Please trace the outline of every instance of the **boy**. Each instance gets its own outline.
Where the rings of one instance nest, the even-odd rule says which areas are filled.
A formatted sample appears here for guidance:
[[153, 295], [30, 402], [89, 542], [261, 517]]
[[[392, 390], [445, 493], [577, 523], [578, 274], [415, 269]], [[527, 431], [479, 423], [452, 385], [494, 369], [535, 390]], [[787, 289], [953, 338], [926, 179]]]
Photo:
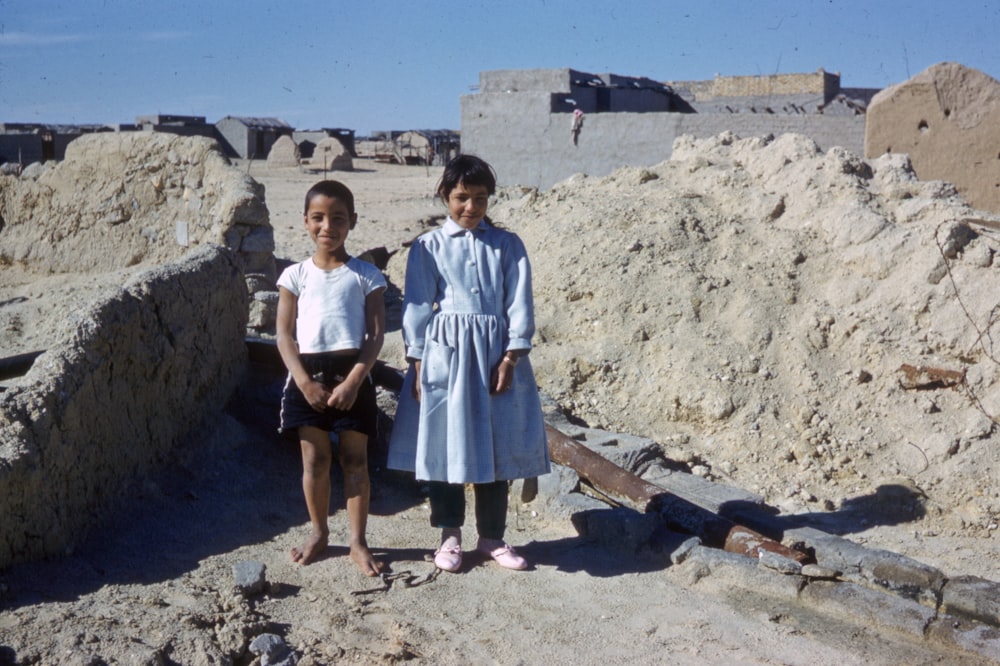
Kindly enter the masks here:
[[349, 255], [344, 243], [357, 221], [352, 192], [340, 182], [325, 180], [314, 185], [305, 196], [304, 224], [317, 249], [311, 258], [285, 269], [278, 279], [277, 346], [289, 374], [281, 400], [281, 430], [297, 429], [303, 460], [302, 484], [312, 529], [304, 543], [290, 552], [292, 560], [307, 566], [327, 548], [329, 537], [328, 521], [332, 451], [329, 432], [338, 433], [338, 459], [343, 472], [345, 498], [350, 530], [350, 556], [364, 574], [376, 577], [384, 566], [372, 556], [365, 539], [370, 493], [367, 465], [367, 440], [376, 434], [377, 407], [370, 372], [383, 345], [385, 318], [383, 294], [387, 282], [377, 267]]

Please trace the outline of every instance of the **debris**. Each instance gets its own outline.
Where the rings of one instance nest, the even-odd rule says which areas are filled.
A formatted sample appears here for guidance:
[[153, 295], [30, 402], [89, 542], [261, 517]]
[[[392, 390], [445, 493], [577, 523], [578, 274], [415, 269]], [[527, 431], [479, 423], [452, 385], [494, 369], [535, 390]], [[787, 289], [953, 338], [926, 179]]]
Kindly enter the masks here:
[[966, 373], [964, 369], [960, 371], [924, 366], [915, 366], [903, 363], [898, 370], [904, 375], [899, 384], [906, 389], [927, 390], [941, 388], [948, 388], [964, 384], [966, 379]]

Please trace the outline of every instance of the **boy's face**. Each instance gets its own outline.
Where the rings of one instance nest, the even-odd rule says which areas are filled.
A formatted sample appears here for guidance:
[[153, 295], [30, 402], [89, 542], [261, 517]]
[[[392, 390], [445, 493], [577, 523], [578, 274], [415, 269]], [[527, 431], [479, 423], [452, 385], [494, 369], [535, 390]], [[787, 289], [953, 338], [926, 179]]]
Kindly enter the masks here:
[[316, 245], [318, 250], [333, 252], [344, 246], [349, 233], [355, 226], [357, 219], [357, 215], [350, 212], [345, 204], [339, 199], [323, 195], [317, 195], [310, 200], [304, 219], [306, 228]]
[[475, 185], [467, 186], [461, 182], [449, 193], [446, 203], [451, 218], [462, 227], [468, 229], [474, 229], [486, 214], [489, 201], [489, 195], [487, 187], [482, 185]]

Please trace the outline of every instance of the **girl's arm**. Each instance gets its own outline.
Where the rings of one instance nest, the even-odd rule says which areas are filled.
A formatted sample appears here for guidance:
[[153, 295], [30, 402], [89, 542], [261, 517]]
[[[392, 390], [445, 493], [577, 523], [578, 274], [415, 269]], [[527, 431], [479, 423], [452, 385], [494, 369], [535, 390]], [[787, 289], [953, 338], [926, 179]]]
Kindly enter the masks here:
[[521, 356], [525, 355], [531, 350], [531, 339], [534, 332], [533, 301], [531, 281], [531, 271], [525, 248], [519, 237], [511, 233], [510, 241], [501, 257], [501, 269], [503, 273], [504, 304], [508, 328], [508, 343], [503, 355], [491, 374], [491, 392], [502, 393], [510, 389], [515, 375], [514, 369]]
[[407, 266], [404, 287], [404, 296], [402, 325], [406, 358], [410, 362], [414, 376], [412, 387], [412, 395], [418, 403], [421, 399], [421, 388], [420, 384], [421, 368], [427, 325], [432, 315], [437, 296], [439, 275], [436, 263], [422, 240], [418, 239], [411, 246], [407, 261]]
[[504, 293], [504, 305], [507, 317], [508, 333], [508, 343], [505, 352], [516, 361], [516, 357], [526, 354], [531, 350], [531, 340], [535, 331], [531, 274], [531, 268], [523, 242], [515, 235], [511, 233], [511, 241], [501, 257], [501, 265], [503, 273]]
[[407, 359], [411, 362], [422, 359], [427, 325], [433, 313], [433, 308], [437, 298], [438, 272], [433, 258], [423, 242], [419, 239], [411, 245], [408, 259], [404, 287], [404, 296], [402, 326]]
[[302, 363], [295, 337], [295, 324], [297, 312], [297, 296], [284, 287], [279, 287], [279, 297], [276, 326], [277, 346], [283, 362], [296, 384], [311, 406], [318, 411], [322, 411], [329, 396], [329, 392], [321, 383], [314, 380], [309, 375]]

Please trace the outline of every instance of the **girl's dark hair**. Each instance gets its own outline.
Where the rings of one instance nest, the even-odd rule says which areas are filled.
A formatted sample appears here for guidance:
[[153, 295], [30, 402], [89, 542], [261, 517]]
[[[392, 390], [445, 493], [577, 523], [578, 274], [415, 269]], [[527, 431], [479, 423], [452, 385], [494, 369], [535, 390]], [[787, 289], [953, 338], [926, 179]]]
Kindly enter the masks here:
[[494, 195], [496, 188], [496, 173], [488, 163], [479, 157], [472, 155], [463, 154], [457, 156], [447, 163], [438, 185], [437, 194], [446, 200], [452, 190], [461, 183], [467, 186], [485, 186], [489, 195]]
[[304, 208], [304, 214], [308, 214], [309, 205], [314, 198], [318, 196], [325, 196], [339, 200], [344, 203], [351, 215], [355, 215], [355, 207], [353, 194], [349, 188], [341, 182], [332, 180], [325, 180], [317, 183], [310, 188], [306, 194]]

